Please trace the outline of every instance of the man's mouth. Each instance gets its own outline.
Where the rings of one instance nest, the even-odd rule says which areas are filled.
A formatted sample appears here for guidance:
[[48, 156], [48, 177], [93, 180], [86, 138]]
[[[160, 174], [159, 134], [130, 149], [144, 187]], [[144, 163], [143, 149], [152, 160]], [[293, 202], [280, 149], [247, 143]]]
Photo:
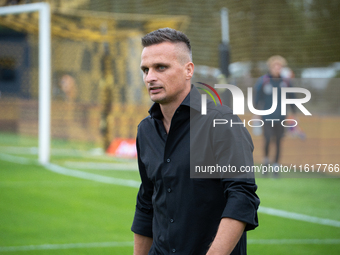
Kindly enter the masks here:
[[154, 86], [155, 87], [150, 87], [149, 89], [150, 93], [154, 94], [159, 93], [162, 89], [162, 87]]

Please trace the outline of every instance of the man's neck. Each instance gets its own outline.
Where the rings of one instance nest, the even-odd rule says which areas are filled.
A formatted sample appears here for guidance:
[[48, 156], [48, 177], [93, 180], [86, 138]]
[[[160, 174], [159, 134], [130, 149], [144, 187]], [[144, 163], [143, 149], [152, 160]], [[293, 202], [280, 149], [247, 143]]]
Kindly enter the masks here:
[[[163, 124], [165, 129], [167, 133], [169, 133], [171, 122], [173, 116], [178, 107], [179, 107], [187, 95], [187, 94], [186, 94], [181, 97], [180, 97], [178, 101], [167, 104], [160, 104], [160, 108], [162, 112], [163, 116]], [[188, 93], [191, 91], [189, 89], [189, 91]]]
[[171, 123], [172, 118], [176, 110], [180, 104], [178, 106], [172, 105], [160, 105], [161, 110], [163, 115], [163, 119], [162, 119], [164, 127], [166, 131], [166, 133], [169, 133], [169, 131]]

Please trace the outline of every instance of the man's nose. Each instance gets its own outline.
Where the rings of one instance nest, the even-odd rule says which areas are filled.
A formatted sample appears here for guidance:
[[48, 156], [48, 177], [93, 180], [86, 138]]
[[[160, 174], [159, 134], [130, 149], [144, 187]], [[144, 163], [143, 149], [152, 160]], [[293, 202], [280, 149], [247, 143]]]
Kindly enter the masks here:
[[153, 82], [157, 80], [157, 77], [155, 71], [153, 69], [149, 69], [149, 70], [145, 77], [145, 81], [148, 83], [149, 83]]

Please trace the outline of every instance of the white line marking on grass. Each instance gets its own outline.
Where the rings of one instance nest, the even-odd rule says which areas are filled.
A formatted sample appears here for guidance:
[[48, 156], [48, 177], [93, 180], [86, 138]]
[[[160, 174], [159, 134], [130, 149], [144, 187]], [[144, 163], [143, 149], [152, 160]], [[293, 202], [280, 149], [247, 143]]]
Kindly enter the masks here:
[[134, 180], [122, 179], [104, 176], [85, 172], [76, 170], [69, 169], [67, 168], [52, 164], [47, 164], [43, 166], [53, 172], [54, 172], [65, 175], [70, 176], [76, 177], [89, 180], [105, 183], [118, 185], [123, 186], [138, 188], [140, 187], [140, 182]]
[[[60, 174], [90, 180], [105, 183], [136, 188], [140, 188], [140, 182], [134, 180], [122, 179], [104, 176], [71, 169], [52, 164], [48, 164], [43, 166], [49, 170]], [[340, 227], [340, 221], [310, 216], [308, 215], [291, 212], [260, 206], [258, 212], [279, 217], [287, 218], [297, 220], [336, 227]], [[33, 162], [37, 163], [37, 161], [30, 160], [25, 158], [0, 153], [0, 159], [16, 163], [25, 164], [30, 164]]]
[[137, 171], [138, 167], [137, 163], [123, 163], [125, 164], [119, 163], [110, 163], [90, 162], [80, 162], [66, 161], [65, 164], [66, 167], [74, 168], [78, 169], [82, 169], [101, 170], [112, 170], [131, 171]]
[[14, 163], [23, 164], [25, 164], [24, 165], [37, 163], [37, 160], [29, 159], [21, 157], [9, 155], [7, 154], [0, 153], [0, 159], [6, 161]]
[[[105, 152], [100, 148], [94, 148], [90, 150], [69, 149], [55, 148], [51, 148], [51, 155], [64, 156], [69, 156], [73, 157], [74, 156], [91, 157], [95, 156], [97, 158], [98, 156], [107, 157]], [[8, 146], [0, 146], [0, 151], [7, 153], [16, 154], [38, 155], [38, 147], [30, 147]], [[131, 160], [128, 158], [123, 158], [119, 157], [109, 156], [110, 158], [114, 158], [115, 160], [123, 162]]]
[[0, 146], [0, 150], [14, 154], [20, 154], [37, 155], [38, 153], [38, 148], [36, 147], [26, 147], [8, 146]]
[[[85, 172], [77, 170], [74, 170], [63, 167], [56, 165], [49, 163], [51, 164], [41, 165], [44, 167], [48, 170], [52, 171], [53, 172], [65, 175], [98, 182], [112, 184], [129, 187], [138, 188], [140, 187], [140, 183], [139, 181], [109, 177], [95, 174]], [[31, 160], [21, 157], [0, 153], [0, 159], [11, 162], [15, 163], [24, 164], [37, 164], [39, 163], [35, 160]]]
[[314, 223], [318, 224], [331, 226], [336, 227], [340, 227], [340, 221], [310, 216], [308, 215], [291, 212], [286, 211], [277, 209], [260, 206], [258, 212], [270, 215], [297, 220]]
[[[58, 244], [29, 245], [23, 246], [14, 246], [0, 247], [0, 252], [9, 252], [21, 251], [44, 250], [48, 250], [71, 249], [93, 248], [112, 247], [129, 247], [134, 245], [134, 242], [107, 242], [85, 243]], [[271, 245], [298, 244], [296, 245], [307, 244], [340, 244], [340, 239], [248, 239], [247, 242], [249, 244]]]
[[39, 250], [52, 250], [65, 249], [86, 248], [90, 248], [111, 247], [126, 247], [133, 246], [134, 242], [99, 242], [97, 243], [84, 243], [62, 244], [52, 244], [34, 245], [20, 246], [16, 246], [0, 247], [0, 252], [22, 251]]
[[340, 239], [248, 239], [247, 242], [249, 244], [256, 244], [273, 245], [292, 244], [340, 244]]
[[[0, 146], [0, 150], [14, 154], [21, 154], [38, 155], [38, 147], [29, 147], [9, 146]], [[73, 149], [64, 149], [52, 148], [51, 150], [51, 154], [56, 155], [76, 156], [87, 154], [90, 154], [86, 151], [84, 151]]]

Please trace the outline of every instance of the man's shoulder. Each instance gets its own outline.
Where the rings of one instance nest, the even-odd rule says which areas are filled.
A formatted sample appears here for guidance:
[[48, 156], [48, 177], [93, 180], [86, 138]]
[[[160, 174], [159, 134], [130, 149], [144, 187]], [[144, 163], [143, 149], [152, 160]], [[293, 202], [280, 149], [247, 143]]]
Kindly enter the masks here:
[[142, 120], [141, 121], [138, 125], [138, 129], [142, 128], [151, 124], [152, 123], [152, 119], [150, 115], [149, 115]]
[[149, 115], [150, 116], [145, 117], [138, 125], [137, 130], [137, 136], [144, 135], [142, 136], [147, 136], [151, 134], [155, 131], [157, 124], [155, 123], [156, 121], [156, 119]]
[[228, 116], [233, 115], [233, 112], [231, 108], [225, 105], [219, 105], [221, 104], [214, 105], [216, 104], [212, 101], [208, 100], [207, 107], [207, 114], [212, 116], [213, 117], [224, 116]]

